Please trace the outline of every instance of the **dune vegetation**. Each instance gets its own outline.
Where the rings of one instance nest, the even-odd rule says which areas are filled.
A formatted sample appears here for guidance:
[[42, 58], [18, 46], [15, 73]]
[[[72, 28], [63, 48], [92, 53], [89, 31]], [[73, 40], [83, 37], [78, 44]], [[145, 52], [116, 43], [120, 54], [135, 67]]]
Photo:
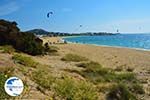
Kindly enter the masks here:
[[[75, 54], [65, 54], [67, 55], [60, 57], [64, 59], [59, 59], [57, 60], [65, 63], [67, 61], [68, 63], [75, 62], [74, 65], [75, 67], [76, 65], [76, 69], [69, 69], [65, 70], [57, 69], [56, 71], [55, 67], [51, 67], [51, 65], [45, 65], [41, 64], [35, 60], [34, 60], [36, 57], [29, 55], [21, 53], [20, 54], [14, 51], [11, 54], [9, 52], [5, 53], [13, 56], [10, 57], [13, 62], [14, 62], [15, 66], [11, 67], [14, 69], [8, 68], [4, 69], [6, 70], [1, 71], [1, 75], [0, 77], [2, 81], [0, 87], [4, 86], [4, 81], [9, 77], [15, 75], [15, 74], [20, 77], [23, 76], [22, 78], [25, 84], [25, 88], [23, 94], [17, 98], [23, 98], [27, 97], [24, 95], [31, 95], [28, 97], [30, 97], [37, 94], [31, 94], [29, 93], [33, 90], [30, 90], [31, 88], [30, 84], [32, 83], [36, 84], [35, 86], [35, 90], [33, 91], [38, 91], [41, 96], [42, 93], [42, 98], [48, 98], [60, 100], [64, 99], [67, 100], [97, 100], [101, 99], [116, 100], [134, 100], [139, 99], [137, 95], [141, 95], [145, 93], [141, 84], [138, 80], [133, 72], [123, 72], [121, 71], [119, 72], [114, 69], [109, 68], [105, 68], [100, 64], [96, 62], [91, 61], [85, 57], [79, 56]], [[4, 93], [0, 95], [0, 98], [12, 98], [7, 95], [7, 94]], [[83, 77], [81, 79], [77, 77], [72, 76], [75, 72], [79, 77]], [[1, 70], [4, 67], [0, 67]], [[10, 71], [15, 73], [10, 73]], [[62, 55], [58, 55], [58, 57], [60, 56]], [[77, 69], [79, 68], [80, 70]]]
[[60, 59], [63, 61], [70, 61], [74, 62], [87, 61], [88, 59], [84, 57], [74, 54], [66, 54], [65, 56]]

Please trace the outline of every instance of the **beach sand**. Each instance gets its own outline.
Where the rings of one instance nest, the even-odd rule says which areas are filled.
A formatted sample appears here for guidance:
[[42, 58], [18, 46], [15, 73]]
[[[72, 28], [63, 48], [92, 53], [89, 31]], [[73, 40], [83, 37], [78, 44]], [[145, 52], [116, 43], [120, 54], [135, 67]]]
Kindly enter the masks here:
[[[115, 68], [118, 67], [130, 67], [135, 69], [135, 71], [139, 72], [139, 70], [143, 70], [146, 69], [150, 70], [150, 51], [139, 50], [126, 48], [109, 47], [101, 46], [88, 45], [82, 44], [76, 44], [70, 43], [66, 44], [63, 44], [65, 45], [59, 44], [55, 45], [59, 48], [62, 55], [69, 53], [73, 53], [89, 58], [90, 60], [98, 62], [103, 65], [103, 67]], [[54, 42], [61, 41], [61, 37], [45, 37], [43, 40], [45, 44], [45, 41], [49, 41]]]
[[60, 37], [42, 37], [41, 39], [43, 40], [43, 44], [48, 43], [54, 44], [63, 43], [62, 38]]
[[[69, 43], [67, 44], [57, 44], [53, 45], [56, 46], [60, 49], [58, 51], [59, 55], [57, 56], [49, 56], [49, 55], [42, 57], [36, 57], [36, 61], [37, 61], [43, 64], [50, 65], [54, 68], [56, 69], [56, 73], [59, 69], [72, 69], [76, 68], [74, 63], [67, 63], [60, 60], [64, 55], [69, 54], [76, 54], [87, 58], [91, 61], [94, 61], [100, 63], [103, 67], [108, 68], [116, 69], [118, 68], [122, 70], [122, 71], [126, 71], [129, 69], [133, 69], [133, 71], [136, 75], [139, 80], [145, 84], [143, 84], [148, 94], [150, 95], [150, 51], [139, 50], [126, 48], [108, 47], [103, 46], [99, 46], [82, 44], [77, 44]], [[52, 38], [55, 39], [62, 39], [60, 38]], [[148, 98], [150, 97], [145, 97]], [[145, 83], [143, 82], [147, 82]]]
[[68, 44], [64, 45], [58, 45], [58, 46], [64, 54], [65, 53], [73, 53], [84, 56], [92, 60], [100, 63], [105, 67], [109, 67], [113, 68], [119, 66], [127, 66], [137, 68], [135, 67], [146, 68], [150, 68], [150, 51], [145, 51], [132, 49], [124, 48], [109, 47], [99, 46], [90, 45], [78, 44]]

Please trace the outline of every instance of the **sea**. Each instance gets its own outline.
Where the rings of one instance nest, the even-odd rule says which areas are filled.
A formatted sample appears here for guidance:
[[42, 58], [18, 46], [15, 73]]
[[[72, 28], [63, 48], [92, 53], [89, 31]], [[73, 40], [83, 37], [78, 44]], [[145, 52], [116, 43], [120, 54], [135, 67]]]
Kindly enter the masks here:
[[150, 51], [150, 34], [120, 34], [116, 35], [112, 35], [96, 36], [82, 36], [72, 37], [62, 38], [68, 42], [74, 43], [87, 44], [95, 45], [100, 46], [104, 46], [119, 47], [131, 48], [136, 49], [146, 50]]

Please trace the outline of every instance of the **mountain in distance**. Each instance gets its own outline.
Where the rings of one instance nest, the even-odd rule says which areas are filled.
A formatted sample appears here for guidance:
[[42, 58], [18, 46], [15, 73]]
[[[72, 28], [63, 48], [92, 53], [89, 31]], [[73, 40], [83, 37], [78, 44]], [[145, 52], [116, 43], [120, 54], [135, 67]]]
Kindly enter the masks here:
[[40, 35], [49, 36], [94, 36], [107, 35], [116, 35], [119, 33], [114, 33], [100, 32], [93, 32], [79, 33], [70, 33], [56, 32], [50, 32], [46, 31], [43, 29], [32, 29], [34, 30], [30, 30], [26, 32], [32, 33], [36, 35]]
[[33, 29], [26, 32], [37, 34], [35, 35], [47, 35], [51, 32], [46, 31], [43, 29]]
[[50, 36], [68, 36], [72, 35], [68, 33], [56, 32], [49, 32], [43, 29], [31, 29], [33, 30], [25, 31], [31, 33], [32, 33], [36, 35]]

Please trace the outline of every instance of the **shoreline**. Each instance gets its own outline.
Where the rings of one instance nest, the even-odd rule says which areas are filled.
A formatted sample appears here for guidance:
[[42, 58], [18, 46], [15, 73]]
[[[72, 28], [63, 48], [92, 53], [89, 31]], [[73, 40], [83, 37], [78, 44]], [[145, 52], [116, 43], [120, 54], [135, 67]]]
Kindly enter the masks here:
[[[103, 45], [95, 44], [81, 43], [79, 43], [67, 41], [68, 44], [78, 44], [91, 46], [102, 47], [116, 48], [127, 49], [133, 50], [144, 51], [150, 52], [150, 49], [134, 48], [130, 47], [116, 46]], [[55, 42], [57, 44], [62, 43], [59, 41], [63, 41], [61, 40], [66, 41], [65, 38], [79, 37], [81, 36], [67, 36], [65, 37], [46, 37], [41, 39], [45, 42], [44, 43], [48, 42], [52, 41], [50, 42]]]
[[68, 38], [78, 37], [82, 37], [80, 36], [61, 36], [63, 37], [59, 37], [63, 39]]
[[[106, 47], [119, 48], [124, 48], [122, 49], [126, 48], [125, 49], [137, 50], [144, 51], [148, 51], [149, 53], [150, 49], [148, 49], [136, 48], [132, 47], [134, 48], [130, 47], [126, 47], [120, 46], [114, 46], [104, 45], [94, 44], [80, 43], [73, 42], [67, 41], [67, 43], [76, 44], [89, 45], [97, 46]], [[68, 37], [69, 36], [65, 37], [59, 37], [66, 41], [65, 38], [79, 37], [82, 37], [80, 36], [72, 36]]]

